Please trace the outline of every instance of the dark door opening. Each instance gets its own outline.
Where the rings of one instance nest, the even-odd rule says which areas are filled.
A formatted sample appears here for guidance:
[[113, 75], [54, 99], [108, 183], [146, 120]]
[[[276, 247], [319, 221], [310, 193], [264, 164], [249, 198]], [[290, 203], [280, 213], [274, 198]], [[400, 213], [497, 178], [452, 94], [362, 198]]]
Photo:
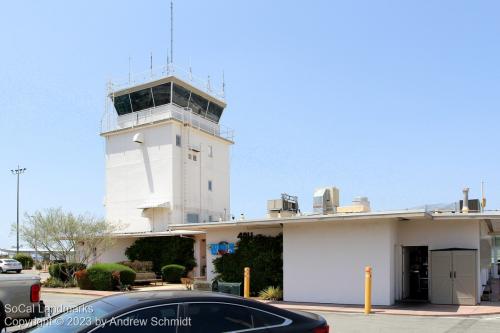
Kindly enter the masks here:
[[403, 300], [419, 300], [424, 301], [428, 300], [428, 246], [409, 246], [407, 247], [403, 247], [403, 275]]

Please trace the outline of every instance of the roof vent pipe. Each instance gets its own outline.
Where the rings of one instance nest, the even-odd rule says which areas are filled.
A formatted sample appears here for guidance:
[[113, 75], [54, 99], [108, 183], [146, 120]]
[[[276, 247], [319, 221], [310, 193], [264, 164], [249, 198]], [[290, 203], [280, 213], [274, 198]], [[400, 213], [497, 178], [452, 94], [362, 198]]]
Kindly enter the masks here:
[[463, 202], [462, 214], [463, 213], [469, 213], [469, 209], [468, 205], [469, 201], [468, 199], [469, 189], [470, 188], [466, 187], [463, 190], [464, 197]]

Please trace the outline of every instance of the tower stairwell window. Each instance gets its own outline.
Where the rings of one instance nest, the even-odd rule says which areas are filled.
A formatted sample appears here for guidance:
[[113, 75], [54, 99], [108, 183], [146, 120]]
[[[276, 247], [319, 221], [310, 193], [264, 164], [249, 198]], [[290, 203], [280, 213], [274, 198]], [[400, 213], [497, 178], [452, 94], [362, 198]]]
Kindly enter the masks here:
[[208, 190], [211, 191], [213, 190], [213, 184], [211, 180], [209, 180], [208, 183]]
[[180, 135], [176, 135], [176, 146], [181, 147], [181, 137]]
[[199, 215], [195, 213], [188, 213], [187, 216], [187, 222], [190, 223], [198, 223], [199, 221]]

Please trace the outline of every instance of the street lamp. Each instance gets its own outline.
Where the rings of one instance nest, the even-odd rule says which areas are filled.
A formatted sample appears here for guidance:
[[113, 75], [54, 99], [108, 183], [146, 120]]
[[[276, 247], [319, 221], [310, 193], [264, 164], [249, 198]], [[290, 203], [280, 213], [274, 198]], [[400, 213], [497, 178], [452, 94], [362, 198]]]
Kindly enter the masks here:
[[12, 174], [16, 175], [17, 177], [17, 223], [16, 221], [17, 226], [16, 230], [17, 238], [17, 242], [16, 253], [19, 254], [19, 183], [20, 175], [24, 173], [27, 169], [25, 168], [20, 168], [18, 164], [18, 166], [17, 169], [13, 170], [11, 170]]

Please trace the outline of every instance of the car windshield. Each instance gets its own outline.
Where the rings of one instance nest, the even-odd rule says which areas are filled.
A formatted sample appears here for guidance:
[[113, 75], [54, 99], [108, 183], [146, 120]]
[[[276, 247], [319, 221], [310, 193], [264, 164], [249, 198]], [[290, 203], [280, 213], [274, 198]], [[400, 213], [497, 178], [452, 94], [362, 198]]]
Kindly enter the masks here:
[[17, 263], [17, 261], [12, 259], [5, 259], [4, 262], [7, 263]]
[[106, 299], [103, 299], [83, 304], [77, 307], [55, 316], [49, 318], [26, 332], [35, 333], [55, 332], [68, 333], [77, 333], [82, 327], [86, 327], [91, 325], [106, 317], [119, 309], [119, 307], [106, 301]]

